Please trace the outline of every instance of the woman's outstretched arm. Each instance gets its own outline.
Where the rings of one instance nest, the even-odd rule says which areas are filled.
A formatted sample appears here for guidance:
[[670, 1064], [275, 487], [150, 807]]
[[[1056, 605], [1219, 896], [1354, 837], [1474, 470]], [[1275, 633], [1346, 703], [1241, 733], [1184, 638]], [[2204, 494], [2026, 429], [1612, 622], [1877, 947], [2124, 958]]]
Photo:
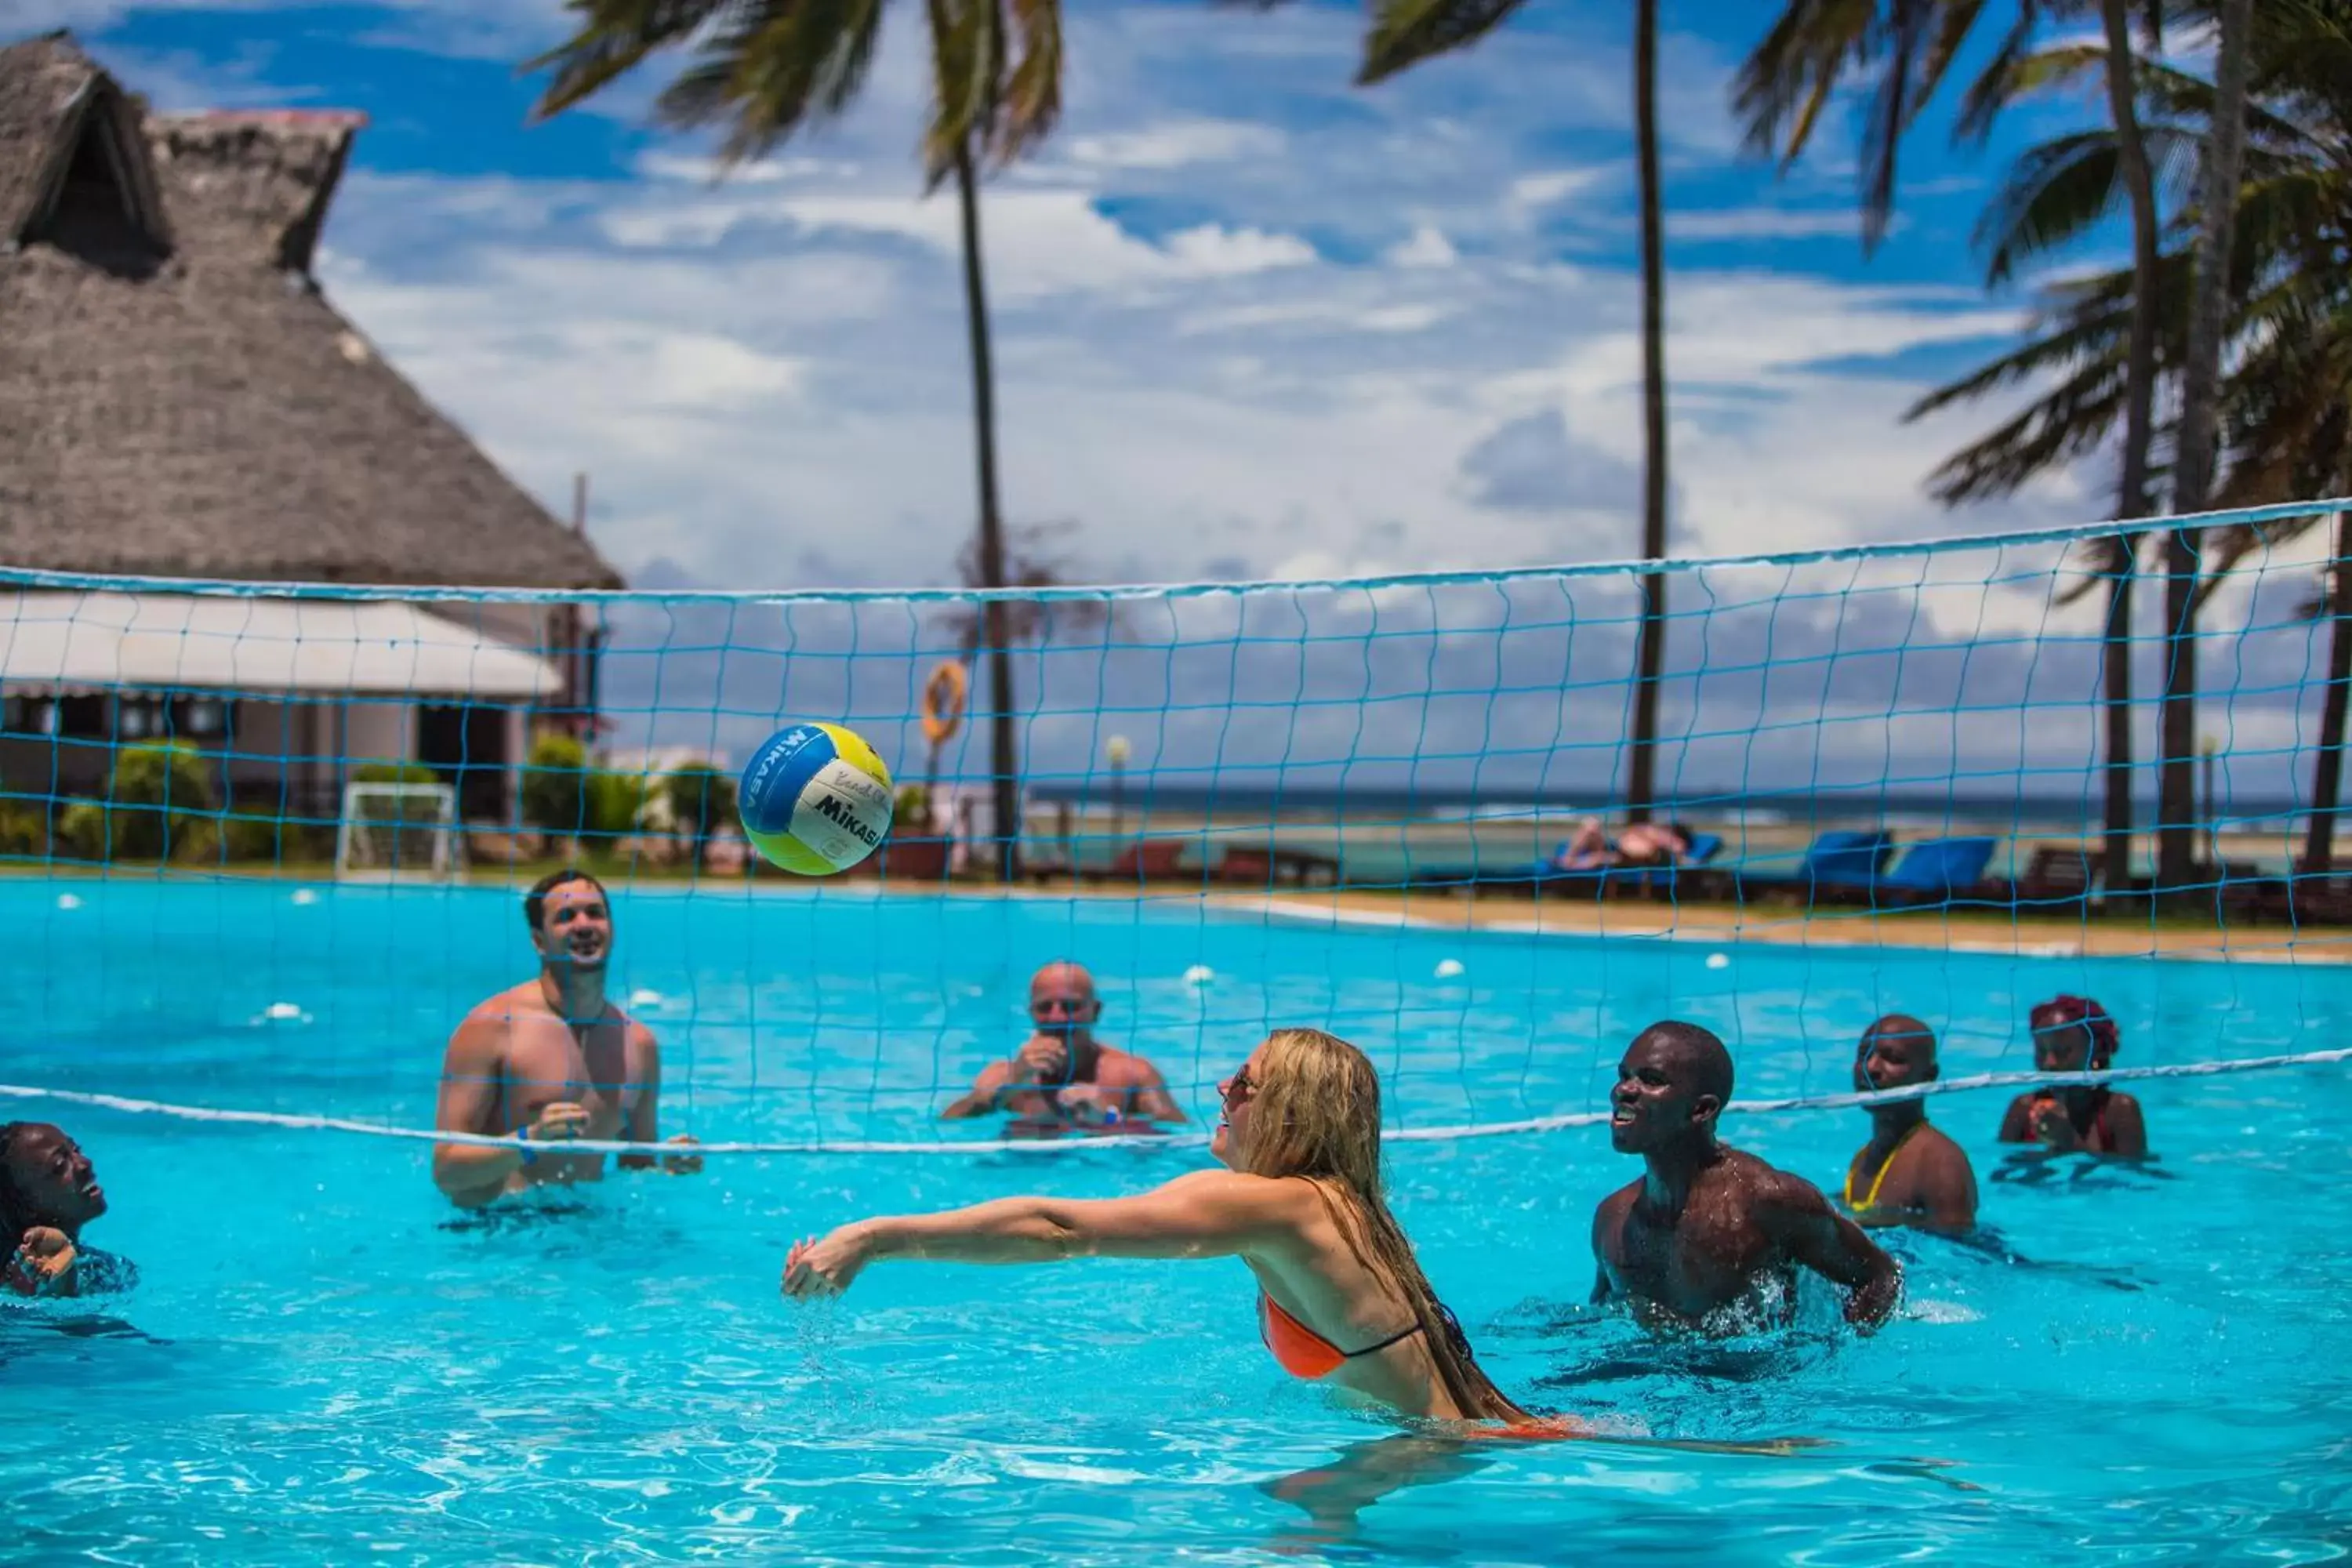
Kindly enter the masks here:
[[866, 1264], [892, 1258], [992, 1264], [1049, 1263], [1076, 1257], [1203, 1258], [1244, 1254], [1297, 1231], [1306, 1205], [1317, 1202], [1309, 1185], [1220, 1171], [1188, 1173], [1144, 1194], [1108, 1201], [1048, 1197], [1009, 1198], [930, 1215], [877, 1217], [841, 1226], [822, 1238], [804, 1240], [793, 1247], [784, 1273], [783, 1291], [797, 1298], [845, 1290]]

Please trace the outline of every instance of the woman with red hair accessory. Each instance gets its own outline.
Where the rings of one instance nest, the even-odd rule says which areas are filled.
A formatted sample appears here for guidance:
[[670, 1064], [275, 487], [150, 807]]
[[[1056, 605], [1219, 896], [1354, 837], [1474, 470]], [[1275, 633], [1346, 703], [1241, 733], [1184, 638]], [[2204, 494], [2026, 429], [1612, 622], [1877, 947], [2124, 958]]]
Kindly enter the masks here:
[[[2147, 1153], [2147, 1138], [2141, 1107], [2135, 1098], [2103, 1086], [2044, 1087], [2019, 1096], [2009, 1105], [1999, 1136], [2003, 1142], [2038, 1143], [2053, 1152], [2076, 1152], [2138, 1157]], [[2101, 1070], [2110, 1066], [2120, 1047], [2120, 1033], [2111, 1016], [2094, 999], [2062, 994], [2033, 1008], [2030, 1015], [2037, 1071], [2054, 1074]]]

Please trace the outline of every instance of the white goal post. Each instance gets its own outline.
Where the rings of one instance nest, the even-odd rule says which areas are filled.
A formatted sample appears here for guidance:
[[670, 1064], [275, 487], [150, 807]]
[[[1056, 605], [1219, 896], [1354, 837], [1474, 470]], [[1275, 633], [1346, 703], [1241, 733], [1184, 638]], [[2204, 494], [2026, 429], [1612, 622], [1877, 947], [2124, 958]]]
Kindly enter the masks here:
[[339, 879], [445, 879], [456, 876], [464, 866], [454, 787], [445, 784], [361, 782], [345, 785], [337, 837], [335, 874]]

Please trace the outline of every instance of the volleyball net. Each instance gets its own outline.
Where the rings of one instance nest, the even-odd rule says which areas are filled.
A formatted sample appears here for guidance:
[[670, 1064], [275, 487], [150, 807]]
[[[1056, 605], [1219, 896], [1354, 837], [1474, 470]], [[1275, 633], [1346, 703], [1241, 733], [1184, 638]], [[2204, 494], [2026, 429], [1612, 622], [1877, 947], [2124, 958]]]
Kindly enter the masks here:
[[[2162, 529], [2111, 525], [1757, 558], [1279, 584], [879, 593], [587, 592], [136, 581], [0, 569], [0, 887], [22, 968], [18, 1039], [0, 1096], [429, 1136], [443, 1042], [470, 1007], [535, 972], [520, 894], [551, 869], [576, 865], [606, 883], [619, 931], [608, 994], [662, 1039], [664, 1124], [728, 1148], [970, 1149], [996, 1127], [935, 1114], [1029, 1035], [1028, 979], [1049, 959], [1084, 963], [1106, 1004], [1100, 1037], [1154, 1061], [1197, 1126], [1215, 1116], [1213, 1086], [1270, 1026], [1309, 1024], [1356, 1040], [1381, 1065], [1398, 1136], [1539, 1131], [1600, 1120], [1622, 1044], [1657, 1016], [1691, 1016], [1727, 1039], [1754, 1107], [1851, 1106], [1852, 1041], [1882, 1012], [1921, 1016], [1945, 1037], [1946, 1089], [2032, 1081], [2021, 1016], [2051, 994], [2095, 994], [2132, 1041], [2117, 1076], [2342, 1061], [2315, 1030], [2343, 1010], [2352, 890], [2331, 849], [2351, 629], [2336, 513], [2317, 503], [2195, 519], [2203, 574], [2186, 631], [2167, 602]], [[837, 878], [791, 878], [750, 851], [736, 823], [736, 774], [767, 735], [804, 720], [856, 731], [892, 772], [893, 824], [878, 851]], [[1663, 616], [1644, 621], [1643, 578], [1663, 584]]]

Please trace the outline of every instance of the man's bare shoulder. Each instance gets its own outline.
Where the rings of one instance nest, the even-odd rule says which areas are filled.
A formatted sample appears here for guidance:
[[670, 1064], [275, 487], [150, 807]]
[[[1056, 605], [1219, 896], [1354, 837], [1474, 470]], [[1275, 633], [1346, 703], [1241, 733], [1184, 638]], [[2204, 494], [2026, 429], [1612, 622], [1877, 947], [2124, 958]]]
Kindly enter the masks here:
[[1916, 1137], [1923, 1163], [1946, 1164], [1956, 1162], [1964, 1166], [1969, 1163], [1966, 1152], [1952, 1137], [1931, 1123], [1923, 1123]]
[[1595, 1237], [1621, 1226], [1640, 1196], [1643, 1183], [1643, 1178], [1637, 1178], [1605, 1196], [1596, 1207], [1593, 1225]]
[[488, 1026], [504, 1029], [520, 1018], [546, 1016], [549, 1010], [536, 981], [528, 981], [494, 994], [475, 1005], [463, 1020], [466, 1026]]
[[1154, 1064], [1139, 1055], [1118, 1047], [1100, 1045], [1095, 1081], [1113, 1087], [1150, 1084], [1161, 1077]]
[[1803, 1177], [1780, 1168], [1747, 1152], [1726, 1147], [1721, 1170], [1752, 1194], [1759, 1205], [1799, 1213], [1826, 1212], [1829, 1203], [1819, 1186]]

